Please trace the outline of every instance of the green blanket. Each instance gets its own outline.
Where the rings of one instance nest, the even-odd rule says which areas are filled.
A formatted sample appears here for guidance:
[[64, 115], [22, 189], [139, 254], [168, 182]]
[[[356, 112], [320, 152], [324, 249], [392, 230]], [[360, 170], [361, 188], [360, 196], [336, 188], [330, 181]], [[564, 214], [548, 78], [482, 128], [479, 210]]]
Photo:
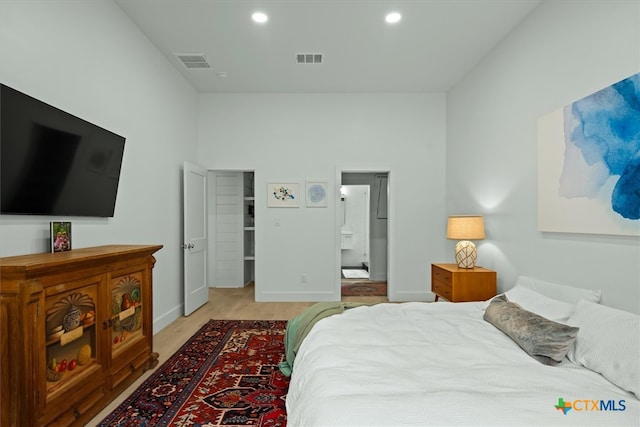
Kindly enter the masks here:
[[301, 344], [316, 322], [322, 319], [333, 315], [342, 313], [347, 309], [364, 305], [371, 305], [366, 303], [346, 302], [321, 302], [313, 305], [304, 310], [300, 315], [288, 321], [284, 339], [285, 353], [286, 359], [278, 365], [280, 370], [287, 377], [291, 376], [292, 371], [295, 358]]

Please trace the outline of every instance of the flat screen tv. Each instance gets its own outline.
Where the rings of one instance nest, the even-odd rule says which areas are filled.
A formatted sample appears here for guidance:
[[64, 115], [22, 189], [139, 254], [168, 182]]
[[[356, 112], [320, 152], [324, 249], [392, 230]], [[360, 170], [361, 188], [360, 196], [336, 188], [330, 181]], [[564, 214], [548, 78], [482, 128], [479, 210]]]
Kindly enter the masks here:
[[119, 181], [125, 138], [4, 85], [0, 87], [0, 213], [57, 216], [113, 217]]

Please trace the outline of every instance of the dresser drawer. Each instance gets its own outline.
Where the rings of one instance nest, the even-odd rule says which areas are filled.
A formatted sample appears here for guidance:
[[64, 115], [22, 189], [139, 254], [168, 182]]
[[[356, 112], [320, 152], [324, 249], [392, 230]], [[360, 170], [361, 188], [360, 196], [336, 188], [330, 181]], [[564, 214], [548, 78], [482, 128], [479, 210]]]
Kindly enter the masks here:
[[432, 280], [441, 282], [446, 285], [451, 286], [452, 280], [452, 272], [439, 267], [434, 265], [432, 268]]
[[432, 291], [433, 293], [450, 301], [452, 300], [452, 281], [453, 281], [451, 272], [436, 265], [432, 265], [431, 273]]
[[[105, 397], [104, 382], [98, 388], [88, 391], [80, 390], [71, 401], [71, 405], [66, 402], [65, 406], [61, 405], [57, 406], [53, 405], [52, 410], [44, 414], [40, 419], [40, 423], [49, 427], [60, 427], [65, 426], [78, 425], [79, 420], [88, 418], [89, 414], [98, 412], [94, 406]], [[66, 406], [68, 409], [64, 410]]]
[[[137, 357], [127, 364], [116, 369], [111, 375], [111, 389], [115, 388], [120, 385], [123, 381], [127, 380], [130, 382], [134, 379], [139, 378], [146, 369], [149, 363], [149, 350], [145, 347], [142, 348], [146, 351], [140, 353]], [[141, 344], [145, 344], [141, 340]]]
[[433, 279], [432, 284], [432, 292], [450, 301], [452, 300], [452, 290], [451, 286], [442, 282]]

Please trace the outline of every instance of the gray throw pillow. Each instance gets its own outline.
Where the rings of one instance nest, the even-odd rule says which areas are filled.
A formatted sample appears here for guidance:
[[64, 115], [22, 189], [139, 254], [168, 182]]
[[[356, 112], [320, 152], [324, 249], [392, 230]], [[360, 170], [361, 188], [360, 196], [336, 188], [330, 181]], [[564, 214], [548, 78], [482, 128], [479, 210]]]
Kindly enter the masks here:
[[556, 365], [564, 358], [576, 339], [579, 328], [555, 322], [523, 309], [517, 304], [508, 301], [505, 295], [500, 295], [492, 300], [485, 311], [483, 318], [508, 336], [533, 358], [546, 365]]

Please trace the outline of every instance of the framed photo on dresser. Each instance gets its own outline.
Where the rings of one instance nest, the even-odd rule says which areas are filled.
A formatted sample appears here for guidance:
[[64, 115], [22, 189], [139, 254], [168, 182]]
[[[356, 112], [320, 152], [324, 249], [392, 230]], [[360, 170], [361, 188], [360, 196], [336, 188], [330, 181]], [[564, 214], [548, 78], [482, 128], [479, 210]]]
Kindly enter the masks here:
[[51, 253], [58, 252], [69, 251], [72, 247], [71, 222], [50, 222]]

